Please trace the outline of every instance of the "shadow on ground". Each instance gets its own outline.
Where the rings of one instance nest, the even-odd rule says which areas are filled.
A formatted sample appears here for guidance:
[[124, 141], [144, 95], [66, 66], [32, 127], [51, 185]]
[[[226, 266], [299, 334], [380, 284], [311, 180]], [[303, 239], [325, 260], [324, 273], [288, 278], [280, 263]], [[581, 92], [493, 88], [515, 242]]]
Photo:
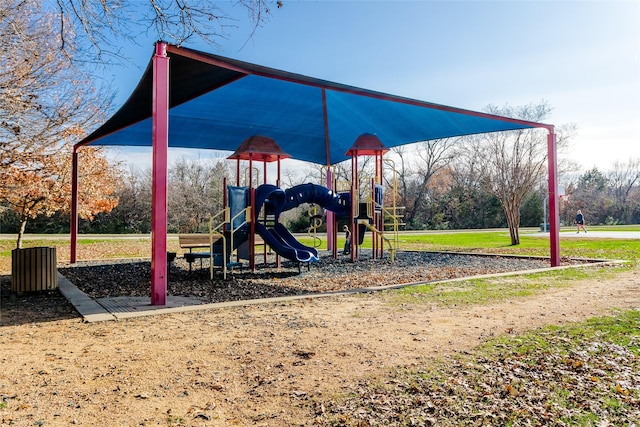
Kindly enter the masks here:
[[4, 275], [0, 277], [0, 326], [12, 326], [33, 323], [37, 323], [77, 318], [82, 318], [74, 308], [57, 289], [53, 290], [33, 292], [18, 294], [11, 291], [11, 275]]

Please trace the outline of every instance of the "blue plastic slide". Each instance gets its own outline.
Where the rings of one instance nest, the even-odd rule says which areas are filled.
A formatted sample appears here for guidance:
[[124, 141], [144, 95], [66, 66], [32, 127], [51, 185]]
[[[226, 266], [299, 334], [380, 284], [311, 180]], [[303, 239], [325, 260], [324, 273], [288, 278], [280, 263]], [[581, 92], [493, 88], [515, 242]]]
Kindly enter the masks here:
[[[266, 184], [259, 186], [256, 190], [256, 205], [258, 209], [253, 213], [256, 220], [256, 231], [277, 254], [292, 261], [307, 262], [313, 262], [318, 260], [317, 249], [301, 244], [282, 224], [277, 222], [280, 213], [298, 206], [303, 203], [314, 203], [341, 216], [350, 215], [350, 194], [337, 194], [325, 187], [311, 183], [307, 183], [284, 190], [274, 185]], [[268, 228], [257, 221], [263, 204], [267, 214], [275, 216], [276, 222], [273, 228]]]
[[268, 246], [279, 255], [292, 261], [305, 262], [313, 262], [318, 261], [317, 251], [313, 248], [307, 247], [298, 242], [295, 238], [285, 227], [278, 223], [275, 228], [268, 228], [261, 224], [256, 222], [256, 231], [263, 239]]

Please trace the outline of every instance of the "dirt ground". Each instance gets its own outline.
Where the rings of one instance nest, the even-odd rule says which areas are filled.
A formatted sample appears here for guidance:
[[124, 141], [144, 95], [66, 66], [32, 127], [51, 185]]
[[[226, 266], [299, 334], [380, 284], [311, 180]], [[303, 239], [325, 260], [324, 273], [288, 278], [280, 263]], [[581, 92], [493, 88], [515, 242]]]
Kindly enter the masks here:
[[549, 324], [563, 324], [607, 313], [616, 308], [640, 308], [640, 271], [636, 269], [606, 281], [596, 280], [577, 281], [572, 287], [551, 290], [537, 296], [488, 305], [453, 308], [419, 305], [392, 305], [384, 293], [299, 300], [293, 302], [148, 317], [102, 323], [85, 323], [78, 317], [66, 314], [36, 323], [15, 321], [0, 327], [2, 367], [0, 374], [0, 425], [42, 426], [307, 426], [316, 425], [318, 403], [342, 393], [361, 378], [374, 380], [390, 367], [424, 365], [437, 358], [470, 349], [488, 338], [501, 334], [514, 334]]

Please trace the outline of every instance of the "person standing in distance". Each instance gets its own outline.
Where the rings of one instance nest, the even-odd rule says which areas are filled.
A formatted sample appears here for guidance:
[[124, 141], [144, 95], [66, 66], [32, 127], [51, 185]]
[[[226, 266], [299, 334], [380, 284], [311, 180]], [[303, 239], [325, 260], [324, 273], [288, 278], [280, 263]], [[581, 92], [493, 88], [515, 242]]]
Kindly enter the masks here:
[[343, 251], [343, 254], [350, 254], [351, 248], [351, 233], [349, 227], [345, 224], [343, 227], [343, 231], [345, 232], [345, 236], [346, 240]]
[[577, 234], [579, 234], [581, 228], [586, 234], [587, 232], [587, 231], [584, 225], [584, 216], [581, 211], [582, 210], [578, 210], [575, 219], [575, 223], [577, 227]]

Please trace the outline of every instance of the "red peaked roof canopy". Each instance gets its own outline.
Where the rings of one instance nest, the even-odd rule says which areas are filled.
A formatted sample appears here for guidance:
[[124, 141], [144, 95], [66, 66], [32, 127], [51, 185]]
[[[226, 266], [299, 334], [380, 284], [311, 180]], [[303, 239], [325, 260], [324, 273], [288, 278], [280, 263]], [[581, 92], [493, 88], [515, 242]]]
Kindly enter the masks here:
[[291, 156], [283, 151], [277, 143], [272, 139], [264, 136], [254, 135], [245, 140], [228, 159], [243, 160], [248, 160], [250, 159], [258, 161], [271, 162], [281, 159], [290, 158]]

